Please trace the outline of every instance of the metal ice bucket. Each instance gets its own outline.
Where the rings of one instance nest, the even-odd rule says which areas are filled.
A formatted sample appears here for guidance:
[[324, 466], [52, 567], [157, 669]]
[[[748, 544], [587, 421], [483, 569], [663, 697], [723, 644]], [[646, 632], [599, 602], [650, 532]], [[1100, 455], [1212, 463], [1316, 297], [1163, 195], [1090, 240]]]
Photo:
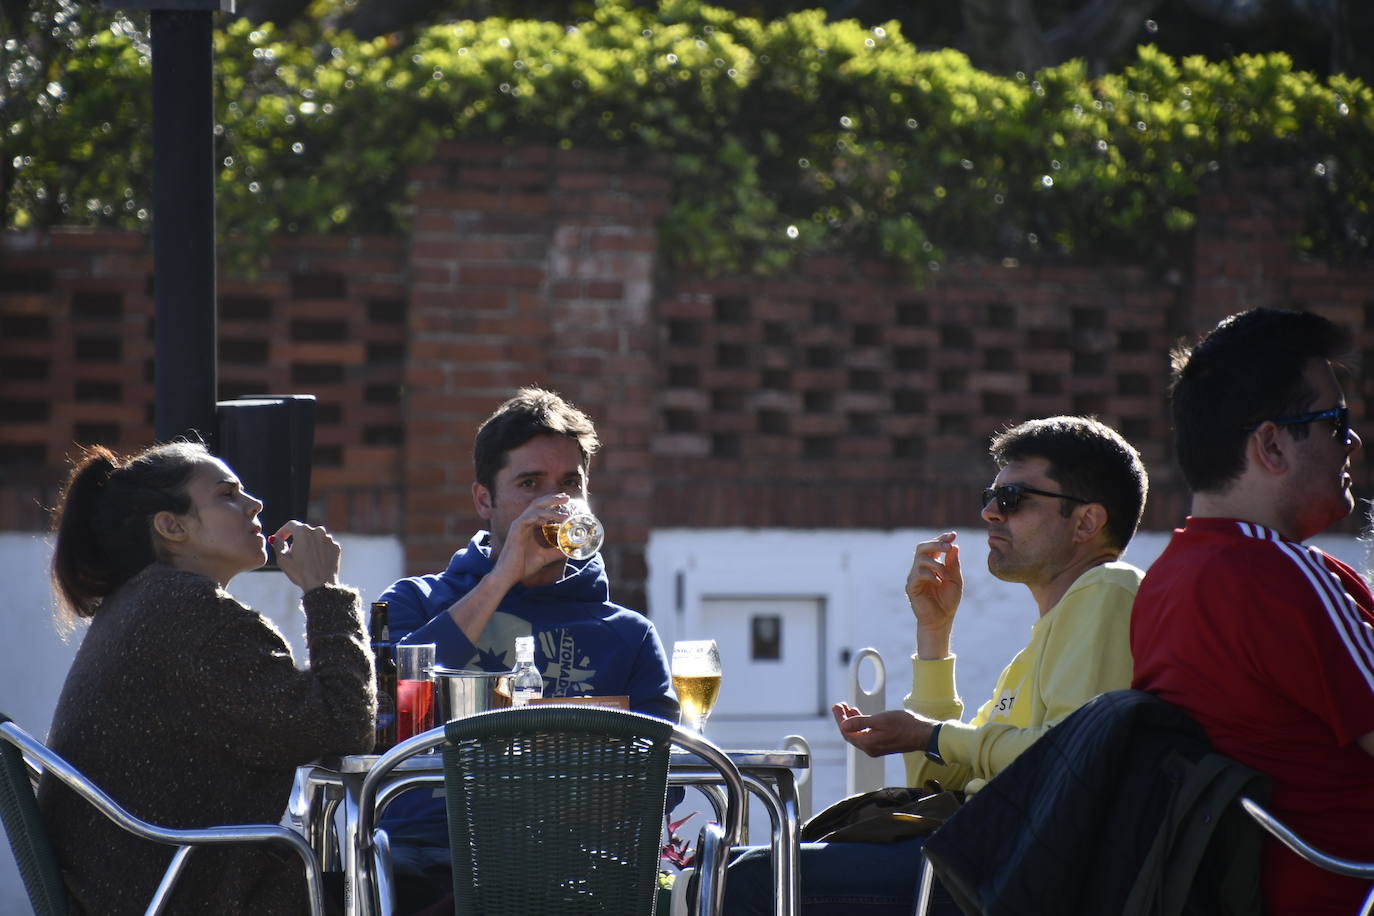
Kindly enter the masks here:
[[486, 711], [510, 706], [511, 702], [508, 679], [513, 672], [509, 671], [494, 672], [451, 668], [436, 665], [433, 670], [439, 693], [440, 713], [444, 722]]

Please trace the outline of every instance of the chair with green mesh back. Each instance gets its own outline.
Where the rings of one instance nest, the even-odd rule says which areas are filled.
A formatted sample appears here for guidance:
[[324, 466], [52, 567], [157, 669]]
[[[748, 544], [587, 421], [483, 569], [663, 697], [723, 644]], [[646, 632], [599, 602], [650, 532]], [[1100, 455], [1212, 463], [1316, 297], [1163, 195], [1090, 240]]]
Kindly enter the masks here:
[[200, 846], [263, 843], [288, 846], [302, 857], [312, 915], [317, 916], [324, 912], [320, 868], [309, 844], [299, 835], [279, 825], [244, 825], [189, 829], [169, 829], [136, 818], [60, 756], [37, 740], [0, 712], [0, 817], [36, 916], [67, 916], [70, 906], [57, 858], [36, 800], [35, 778], [41, 770], [66, 785], [121, 828], [145, 839], [178, 847], [160, 884], [147, 906], [147, 914], [161, 913], [169, 903], [176, 882], [184, 872], [191, 853]]
[[[67, 895], [36, 799], [32, 778], [35, 774], [26, 763], [19, 747], [8, 741], [0, 741], [0, 815], [22, 878], [36, 916], [64, 916], [68, 911]], [[0, 724], [11, 725], [9, 718], [0, 713]]]
[[[652, 914], [655, 906], [670, 748], [675, 742], [733, 772], [733, 781], [723, 768], [728, 807], [745, 803], [738, 772], [721, 751], [701, 736], [655, 718], [619, 710], [573, 706], [539, 706], [489, 712], [448, 723], [443, 748], [447, 802], [454, 867], [455, 912], [469, 916], [544, 913], [572, 916], [595, 913]], [[717, 912], [723, 888], [725, 850], [738, 838], [715, 829], [703, 835], [703, 867], [710, 890], [703, 890], [701, 913]], [[725, 818], [731, 833], [737, 829], [741, 808], [733, 807]]]

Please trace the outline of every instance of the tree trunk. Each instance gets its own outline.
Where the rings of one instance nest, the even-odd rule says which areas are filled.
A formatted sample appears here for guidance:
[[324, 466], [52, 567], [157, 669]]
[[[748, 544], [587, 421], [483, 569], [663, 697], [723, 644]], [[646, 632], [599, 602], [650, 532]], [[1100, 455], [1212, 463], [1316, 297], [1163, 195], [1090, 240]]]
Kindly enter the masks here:
[[971, 60], [977, 67], [994, 72], [1011, 73], [1019, 71], [1030, 73], [1054, 63], [1042, 29], [1035, 15], [1033, 0], [961, 0], [963, 19], [970, 43], [968, 51]]
[[239, 17], [247, 19], [252, 23], [270, 22], [283, 26], [304, 14], [309, 4], [309, 0], [239, 0], [236, 5], [236, 12]]
[[1374, 61], [1370, 53], [1371, 43], [1374, 43], [1374, 4], [1367, 0], [1341, 0], [1332, 39], [1332, 59], [1331, 64], [1333, 71], [1361, 78], [1368, 85], [1374, 85]]
[[1141, 43], [1148, 43], [1149, 36], [1144, 23], [1159, 5], [1161, 0], [1094, 0], [1049, 31], [1047, 37], [1051, 56], [1056, 63], [1075, 58], [1087, 59], [1091, 71], [1100, 72], [1114, 65]]

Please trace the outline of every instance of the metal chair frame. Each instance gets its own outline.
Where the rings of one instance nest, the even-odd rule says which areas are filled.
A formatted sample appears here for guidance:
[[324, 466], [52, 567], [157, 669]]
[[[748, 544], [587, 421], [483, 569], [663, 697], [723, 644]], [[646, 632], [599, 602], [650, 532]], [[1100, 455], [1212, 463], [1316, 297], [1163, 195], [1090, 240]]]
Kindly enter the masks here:
[[[358, 827], [355, 838], [357, 870], [355, 891], [377, 916], [391, 916], [393, 905], [390, 892], [390, 854], [385, 832], [376, 826], [387, 805], [403, 792], [421, 785], [442, 784], [442, 776], [418, 776], [390, 782], [387, 777], [404, 760], [442, 745], [446, 739], [443, 725], [406, 740], [380, 756], [365, 776], [359, 796]], [[708, 824], [702, 829], [698, 845], [699, 874], [697, 912], [703, 916], [713, 916], [722, 912], [728, 850], [742, 840], [747, 803], [745, 782], [737, 767], [719, 747], [701, 735], [680, 726], [674, 726], [671, 743], [697, 755], [720, 772], [726, 796], [724, 824]], [[518, 710], [501, 710], [501, 714], [518, 713]]]
[[[1292, 851], [1310, 863], [1331, 872], [1351, 877], [1374, 881], [1374, 862], [1361, 862], [1330, 855], [1310, 845], [1258, 803], [1247, 797], [1241, 797], [1238, 802], [1250, 817]], [[1361, 916], [1371, 916], [1374, 912], [1374, 887], [1372, 887], [1359, 912]]]
[[914, 916], [925, 916], [928, 912], [935, 878], [932, 863], [922, 854], [922, 865], [917, 894], [914, 907]]
[[442, 785], [442, 774], [414, 776], [389, 783], [384, 791], [380, 791], [382, 784], [401, 762], [418, 754], [427, 752], [443, 744], [446, 736], [444, 726], [439, 726], [401, 742], [380, 756], [365, 775], [358, 798], [357, 827], [355, 835], [344, 839], [355, 845], [352, 893], [365, 904], [364, 909], [380, 916], [391, 916], [394, 909], [390, 847], [388, 835], [376, 826], [389, 803], [405, 791], [423, 785]]
[[[147, 840], [178, 847], [146, 910], [147, 916], [157, 916], [165, 911], [176, 883], [184, 873], [192, 852], [202, 846], [234, 845], [248, 843], [273, 843], [284, 844], [297, 852], [303, 862], [308, 895], [312, 916], [323, 916], [323, 891], [319, 864], [312, 849], [302, 836], [280, 825], [259, 824], [224, 826], [196, 829], [173, 829], [152, 824], [133, 815], [59, 755], [30, 735], [11, 720], [5, 719], [0, 722], [0, 739], [18, 749], [31, 776], [40, 770], [52, 774], [125, 831]], [[31, 885], [32, 876], [26, 873], [22, 876], [35, 909], [41, 905], [34, 898], [35, 889]], [[11, 846], [15, 846], [16, 838], [10, 837]]]

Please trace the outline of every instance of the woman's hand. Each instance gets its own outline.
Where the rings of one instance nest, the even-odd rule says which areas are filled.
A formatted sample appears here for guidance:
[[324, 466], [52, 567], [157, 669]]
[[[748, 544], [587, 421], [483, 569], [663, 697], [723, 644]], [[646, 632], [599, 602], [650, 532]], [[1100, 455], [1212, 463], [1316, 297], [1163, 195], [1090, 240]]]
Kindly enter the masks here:
[[276, 551], [278, 566], [305, 593], [325, 584], [337, 584], [342, 549], [325, 528], [309, 525], [292, 519], [286, 523], [268, 539]]

